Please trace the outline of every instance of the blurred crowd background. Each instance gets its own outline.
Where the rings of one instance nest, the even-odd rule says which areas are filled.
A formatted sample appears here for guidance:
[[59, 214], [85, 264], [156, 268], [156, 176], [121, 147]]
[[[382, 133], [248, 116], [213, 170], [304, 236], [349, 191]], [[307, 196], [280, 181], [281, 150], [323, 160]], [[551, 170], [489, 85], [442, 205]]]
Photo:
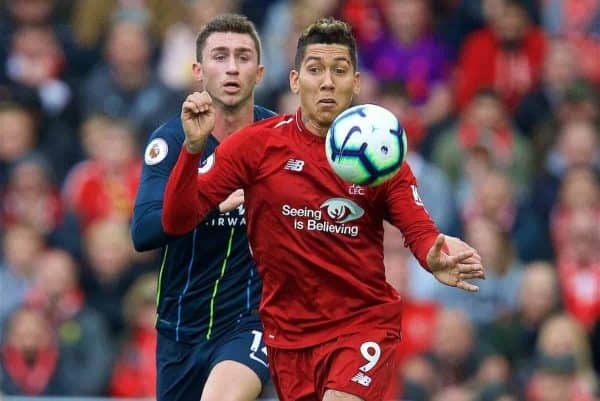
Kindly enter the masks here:
[[418, 401], [584, 401], [598, 399], [600, 354], [600, 0], [2, 0], [0, 16], [0, 391], [5, 394], [152, 397], [154, 393], [155, 302], [159, 254], [134, 252], [128, 227], [147, 138], [160, 123], [178, 113], [183, 96], [196, 88], [191, 75], [196, 33], [207, 20], [222, 12], [241, 12], [256, 23], [262, 38], [265, 76], [256, 93], [256, 102], [283, 113], [295, 110], [299, 101], [288, 90], [288, 73], [301, 29], [319, 17], [333, 15], [352, 23], [358, 39], [362, 89], [356, 103], [379, 103], [395, 112], [407, 130], [410, 149], [408, 160], [419, 181], [421, 197], [443, 232], [463, 237], [482, 254], [488, 276], [475, 296], [443, 287], [415, 263], [397, 230], [386, 226], [385, 256], [389, 279], [405, 299], [403, 339], [393, 397]]

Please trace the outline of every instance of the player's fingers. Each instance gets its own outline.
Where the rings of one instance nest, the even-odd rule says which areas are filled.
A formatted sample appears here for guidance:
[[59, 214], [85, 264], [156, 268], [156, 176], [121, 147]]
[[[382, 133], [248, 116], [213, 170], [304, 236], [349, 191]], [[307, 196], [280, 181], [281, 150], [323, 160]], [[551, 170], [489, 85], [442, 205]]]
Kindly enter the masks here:
[[208, 92], [204, 91], [202, 92], [195, 92], [190, 95], [189, 98], [194, 102], [202, 109], [206, 109], [208, 105], [212, 105], [212, 99], [208, 93]]
[[483, 272], [476, 272], [472, 273], [461, 273], [459, 274], [459, 278], [460, 280], [477, 279], [482, 279], [485, 277], [484, 276]]
[[481, 263], [482, 262], [482, 258], [481, 257], [474, 248], [473, 250], [472, 248], [473, 254], [472, 259], [476, 260]]
[[470, 257], [460, 261], [460, 263], [465, 264], [472, 264], [477, 265], [477, 264], [481, 265], [481, 259], [477, 259], [474, 254], [473, 256]]
[[473, 255], [473, 251], [463, 251], [456, 255], [453, 255], [449, 257], [449, 261], [453, 264], [457, 264], [461, 263], [469, 258]]
[[460, 273], [468, 273], [483, 272], [483, 267], [482, 265], [477, 263], [473, 264], [468, 264], [461, 262], [457, 264]]
[[182, 107], [182, 111], [191, 113], [196, 114], [200, 112], [199, 106], [193, 101], [191, 100], [187, 100], [183, 103]]
[[470, 283], [461, 280], [460, 282], [459, 280], [456, 286], [456, 287], [464, 290], [470, 292], [477, 292], [479, 289], [479, 287]]

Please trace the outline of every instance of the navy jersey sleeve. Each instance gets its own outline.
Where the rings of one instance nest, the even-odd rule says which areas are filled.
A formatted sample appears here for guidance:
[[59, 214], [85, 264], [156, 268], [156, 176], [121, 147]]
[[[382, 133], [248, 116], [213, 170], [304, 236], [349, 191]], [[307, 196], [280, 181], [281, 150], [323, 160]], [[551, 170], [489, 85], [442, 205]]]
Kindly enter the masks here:
[[139, 186], [135, 202], [131, 231], [134, 246], [137, 251], [144, 251], [159, 248], [167, 244], [171, 237], [164, 232], [161, 221], [162, 216], [164, 191], [171, 171], [177, 160], [184, 138], [179, 117], [169, 121], [157, 129], [151, 136], [145, 150], [143, 167]]

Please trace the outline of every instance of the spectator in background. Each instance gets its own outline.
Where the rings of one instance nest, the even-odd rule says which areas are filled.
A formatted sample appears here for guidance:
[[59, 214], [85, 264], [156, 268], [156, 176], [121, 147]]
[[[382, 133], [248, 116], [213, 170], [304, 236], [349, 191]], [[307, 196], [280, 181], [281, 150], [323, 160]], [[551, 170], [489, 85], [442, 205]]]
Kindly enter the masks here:
[[418, 354], [407, 359], [404, 363], [400, 371], [401, 377], [393, 398], [391, 399], [404, 400], [426, 401], [430, 400], [432, 395], [441, 388], [441, 378], [438, 374], [434, 362], [424, 354]]
[[30, 26], [26, 25], [17, 28], [12, 36], [7, 57], [2, 69], [7, 71], [9, 88], [13, 98], [35, 110], [36, 127], [39, 137], [38, 148], [52, 164], [59, 178], [64, 177], [67, 169], [80, 158], [79, 147], [74, 132], [78, 117], [72, 86], [73, 76], [68, 74], [67, 68], [69, 64], [55, 31], [50, 25]]
[[13, 165], [9, 177], [8, 184], [5, 189], [0, 195], [0, 221], [5, 226], [20, 223], [33, 227], [41, 234], [48, 237], [56, 230], [62, 221], [63, 211], [58, 189], [51, 180], [52, 168], [45, 159], [39, 155], [31, 155], [21, 159]]
[[561, 297], [557, 275], [554, 266], [544, 262], [533, 262], [524, 268], [518, 298], [518, 306], [515, 313], [496, 319], [484, 327], [480, 334], [496, 353], [498, 352], [508, 360], [514, 371], [521, 367], [534, 357], [535, 348], [540, 328], [549, 317], [558, 310]]
[[452, 97], [448, 83], [450, 67], [448, 53], [443, 44], [431, 32], [431, 18], [427, 0], [390, 0], [384, 3], [383, 15], [386, 22], [386, 33], [373, 42], [360, 48], [359, 59], [365, 70], [372, 72], [376, 78], [383, 81], [398, 80], [404, 82], [410, 103], [418, 108], [419, 116], [424, 125], [428, 127], [444, 121], [449, 115], [452, 109]]
[[49, 25], [25, 25], [17, 28], [12, 35], [8, 54], [3, 67], [7, 71], [9, 88], [13, 98], [18, 99], [24, 104], [29, 104], [36, 112], [37, 128], [39, 132], [39, 149], [51, 163], [58, 177], [62, 179], [68, 170], [80, 157], [79, 147], [74, 132], [79, 116], [74, 97], [73, 88], [75, 73], [68, 70], [76, 67], [73, 61], [68, 59], [55, 29]]
[[63, 194], [66, 207], [76, 215], [83, 230], [98, 219], [115, 217], [129, 219], [131, 215], [141, 172], [141, 164], [137, 150], [134, 128], [127, 121], [108, 117], [92, 117], [82, 128], [84, 148], [89, 152], [87, 159], [73, 167], [64, 184]]
[[72, 100], [72, 91], [68, 84], [64, 81], [65, 77], [66, 59], [57, 37], [51, 26], [32, 26], [26, 25], [16, 29], [11, 38], [9, 54], [3, 67], [7, 73], [9, 81], [13, 84], [13, 91], [26, 90], [32, 90], [40, 100], [44, 114], [51, 116], [60, 115], [69, 105]]
[[470, 34], [466, 39], [461, 48], [457, 67], [456, 88], [456, 101], [459, 109], [464, 109], [468, 105], [475, 94], [482, 88], [490, 87], [497, 91], [509, 111], [514, 111], [520, 100], [527, 92], [533, 89], [539, 80], [545, 49], [545, 38], [543, 32], [532, 24], [525, 8], [519, 0], [502, 0], [501, 9], [493, 15], [486, 27]]
[[434, 339], [432, 351], [426, 355], [433, 362], [436, 375], [441, 387], [458, 386], [466, 383], [475, 375], [481, 360], [481, 349], [477, 348], [476, 331], [468, 317], [463, 311], [452, 309], [443, 309], [438, 315], [436, 324], [434, 328]]
[[560, 134], [564, 127], [574, 122], [581, 122], [593, 124], [598, 130], [600, 127], [600, 106], [597, 90], [587, 81], [578, 80], [570, 85], [566, 90], [564, 97], [560, 99], [553, 114], [546, 119], [535, 126], [533, 131], [530, 135], [536, 150], [534, 158], [535, 163], [533, 174], [538, 175], [542, 174], [547, 166], [547, 158], [549, 154], [559, 141]]
[[[483, 28], [487, 25], [502, 12], [504, 0], [464, 0], [456, 1], [450, 0], [446, 2], [454, 6], [455, 10], [448, 19], [447, 23], [442, 23], [440, 29], [444, 39], [450, 46], [454, 58], [457, 54], [465, 39], [472, 32]], [[540, 21], [539, 12], [538, 0], [521, 0], [522, 4], [526, 7], [529, 15], [537, 24]]]
[[41, 312], [33, 309], [22, 308], [15, 311], [11, 316], [7, 324], [0, 346], [0, 390], [7, 395], [34, 396], [45, 395], [58, 395], [64, 392], [66, 383], [61, 383], [57, 376], [58, 368], [59, 351], [56, 341], [55, 334], [50, 324]]
[[367, 46], [382, 36], [384, 32], [384, 24], [383, 9], [382, 5], [383, 1], [379, 0], [344, 0], [340, 6], [341, 19], [351, 24], [359, 48]]
[[594, 222], [597, 220], [600, 209], [600, 186], [596, 172], [584, 166], [571, 168], [566, 174], [560, 188], [559, 196], [558, 200], [553, 209], [551, 219], [551, 232], [554, 246], [557, 252], [559, 259], [563, 254], [575, 253], [573, 247], [574, 243], [571, 234], [570, 230], [574, 220], [577, 215], [585, 214]]
[[[493, 167], [506, 171], [512, 182], [514, 182], [518, 190], [525, 187], [529, 181], [531, 156], [529, 144], [514, 127], [501, 101], [496, 93], [490, 90], [483, 89], [477, 92], [454, 126], [443, 133], [435, 142], [433, 146], [432, 161], [439, 166], [446, 172], [453, 183], [460, 186], [463, 193], [475, 182], [484, 178], [489, 170]], [[459, 193], [459, 205], [461, 202], [461, 194]]]
[[80, 268], [67, 252], [55, 249], [46, 251], [39, 256], [35, 264], [35, 271], [31, 286], [25, 298], [25, 304], [42, 312], [52, 325], [52, 331], [57, 333], [57, 341], [60, 351], [58, 375], [62, 383], [68, 383], [60, 395], [100, 396], [105, 394], [113, 358], [113, 345], [110, 340], [104, 319], [94, 310], [87, 306], [85, 296], [78, 282], [78, 272]]
[[548, 43], [543, 62], [541, 80], [539, 86], [525, 95], [519, 104], [515, 112], [515, 121], [520, 130], [528, 137], [532, 137], [534, 128], [557, 113], [559, 106], [567, 94], [569, 89], [575, 85], [580, 77], [580, 62], [576, 56], [573, 48], [568, 41], [562, 38], [552, 38]]
[[74, 34], [78, 44], [86, 48], [98, 48], [106, 33], [106, 29], [115, 13], [121, 12], [143, 15], [148, 21], [148, 34], [157, 39], [162, 39], [170, 26], [182, 19], [185, 14], [185, 4], [188, 0], [143, 0], [139, 1], [119, 0], [79, 0], [73, 2], [70, 24], [73, 28]]
[[0, 103], [0, 189], [3, 189], [7, 182], [8, 178], [8, 173], [12, 165], [18, 160], [29, 154], [36, 146], [38, 141], [36, 121], [31, 112], [18, 104], [6, 102]]
[[564, 125], [560, 133], [559, 139], [556, 145], [550, 152], [547, 157], [546, 164], [546, 170], [558, 177], [572, 167], [590, 167], [593, 169], [600, 169], [600, 130], [589, 121], [582, 120], [570, 122]]
[[[6, 54], [2, 54], [7, 48], [15, 31], [22, 27], [49, 27], [58, 41], [67, 62], [63, 67], [68, 68], [68, 74], [78, 77], [85, 73], [95, 60], [90, 53], [84, 52], [76, 45], [70, 26], [64, 23], [67, 18], [63, 18], [69, 1], [57, 0], [5, 0], [0, 5], [0, 60], [5, 58]], [[0, 77], [6, 72], [0, 70]]]
[[553, 256], [550, 240], [538, 215], [530, 209], [530, 205], [522, 200], [517, 194], [513, 184], [505, 173], [497, 170], [492, 170], [483, 176], [481, 180], [474, 181], [469, 195], [464, 201], [461, 212], [463, 221], [467, 222], [471, 219], [481, 217], [488, 219], [498, 225], [500, 231], [511, 238], [519, 259], [525, 262], [541, 259], [549, 259]]
[[600, 56], [600, 41], [598, 37], [600, 33], [600, 3], [594, 0], [546, 0], [540, 3], [543, 26], [548, 33], [555, 36], [563, 36], [578, 50], [575, 56], [580, 62], [584, 76], [597, 84], [600, 83], [600, 67], [596, 61]]
[[594, 189], [580, 188], [596, 192], [596, 206], [592, 208], [583, 208], [571, 210], [562, 210], [566, 215], [561, 216], [561, 223], [554, 226], [555, 237], [559, 236], [558, 230], [565, 231], [559, 235], [563, 237], [557, 244], [558, 269], [563, 297], [566, 311], [579, 321], [589, 331], [600, 318], [600, 247], [600, 201], [600, 187], [596, 180]]
[[110, 388], [110, 396], [115, 397], [154, 397], [156, 393], [155, 383], [156, 379], [156, 367], [155, 360], [156, 338], [157, 334], [154, 325], [156, 317], [156, 308], [157, 278], [156, 274], [149, 273], [139, 277], [128, 290], [123, 301], [125, 328], [125, 334], [113, 372]]
[[85, 118], [95, 113], [102, 113], [115, 117], [128, 119], [141, 134], [138, 143], [145, 143], [151, 132], [170, 116], [178, 113], [177, 106], [180, 102], [180, 95], [169, 90], [157, 76], [151, 63], [152, 44], [148, 32], [148, 20], [144, 13], [122, 11], [114, 16], [108, 29], [105, 50], [106, 62], [98, 66], [87, 78], [81, 93], [81, 105]]
[[[536, 371], [534, 364], [533, 375], [528, 379], [526, 389], [527, 401], [539, 401], [554, 400], [558, 394], [553, 394], [548, 390], [553, 390], [565, 395], [565, 398], [556, 398], [569, 401], [584, 400], [593, 400], [593, 394], [597, 387], [597, 382], [591, 367], [589, 341], [582, 327], [572, 318], [565, 315], [559, 315], [550, 319], [542, 326], [538, 340], [536, 361], [541, 369]], [[547, 377], [548, 370], [552, 373], [551, 377]], [[556, 375], [561, 373], [565, 376]]]
[[207, 0], [182, 0], [184, 11], [182, 20], [171, 25], [167, 28], [161, 50], [161, 55], [158, 68], [159, 75], [162, 81], [170, 88], [177, 91], [194, 90], [193, 85], [199, 86], [199, 82], [193, 79], [191, 65], [196, 61], [194, 56], [196, 52], [196, 40], [197, 34], [202, 27], [216, 15], [234, 12], [240, 0], [223, 0], [219, 1]]
[[36, 230], [31, 227], [24, 225], [17, 224], [5, 228], [2, 240], [2, 259], [0, 263], [0, 329], [11, 311], [22, 304], [27, 288], [29, 288], [33, 277], [35, 273], [35, 261], [42, 251], [45, 245], [43, 238]]
[[[560, 187], [569, 188], [564, 182], [570, 170], [579, 167], [600, 173], [600, 151], [599, 130], [587, 120], [575, 120], [564, 125], [559, 132], [557, 141], [547, 157], [544, 172], [533, 184], [532, 199], [532, 207], [546, 223], [551, 221], [551, 212], [559, 202]], [[583, 202], [595, 196], [593, 192], [565, 191], [565, 201], [579, 203]], [[577, 184], [580, 180], [573, 180]], [[554, 244], [556, 251], [558, 244]], [[586, 180], [591, 183], [594, 180]], [[544, 227], [549, 231], [550, 227]]]
[[450, 386], [439, 391], [433, 396], [432, 401], [470, 401], [474, 398], [474, 394], [472, 390], [465, 386]]
[[132, 262], [133, 250], [129, 234], [129, 227], [125, 220], [98, 219], [87, 228], [84, 233], [84, 251], [87, 265], [82, 275], [82, 286], [87, 295], [88, 305], [101, 313], [108, 323], [111, 336], [121, 336], [124, 327], [123, 314], [123, 298], [127, 290], [136, 277], [140, 273]]
[[576, 374], [575, 360], [571, 355], [565, 356], [551, 357], [545, 355], [538, 358], [535, 370], [529, 382], [526, 393], [526, 401], [593, 401], [593, 396], [588, 392], [583, 392], [578, 386]]

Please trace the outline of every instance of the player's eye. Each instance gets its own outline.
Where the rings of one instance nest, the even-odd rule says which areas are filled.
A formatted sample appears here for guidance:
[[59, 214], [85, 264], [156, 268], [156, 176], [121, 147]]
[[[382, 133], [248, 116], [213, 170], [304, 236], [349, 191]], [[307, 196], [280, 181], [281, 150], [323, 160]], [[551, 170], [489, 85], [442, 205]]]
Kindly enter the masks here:
[[341, 68], [339, 67], [335, 69], [335, 73], [341, 75], [345, 74], [346, 70], [345, 68]]
[[214, 56], [213, 59], [219, 61], [224, 61], [226, 58], [226, 56], [222, 54], [218, 54]]

